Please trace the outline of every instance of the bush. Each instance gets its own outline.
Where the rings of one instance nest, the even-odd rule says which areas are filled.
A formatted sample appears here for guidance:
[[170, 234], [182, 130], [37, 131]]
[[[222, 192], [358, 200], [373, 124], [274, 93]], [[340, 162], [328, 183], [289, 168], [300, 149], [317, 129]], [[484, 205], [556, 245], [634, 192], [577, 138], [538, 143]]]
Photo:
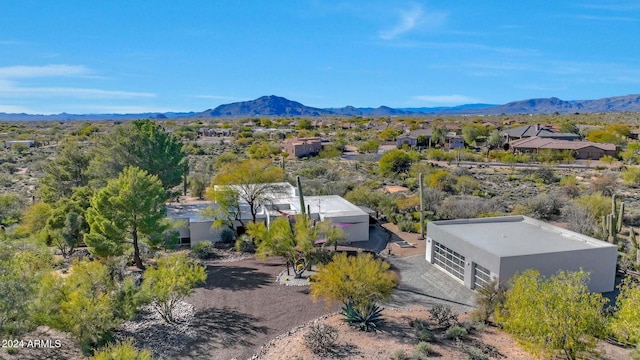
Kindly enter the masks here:
[[391, 357], [392, 360], [411, 360], [411, 358], [404, 349], [397, 349]]
[[450, 307], [446, 305], [440, 304], [436, 304], [429, 310], [430, 314], [432, 320], [436, 321], [440, 326], [449, 328], [453, 325], [457, 324], [458, 319], [458, 315], [454, 313]]
[[140, 351], [135, 348], [130, 340], [128, 341], [122, 342], [115, 344], [111, 344], [104, 348], [99, 351], [97, 351], [91, 359], [94, 360], [107, 360], [116, 359], [139, 360], [152, 360], [152, 355], [148, 350], [144, 350]]
[[426, 342], [422, 341], [417, 344], [415, 349], [414, 358], [422, 358], [430, 355], [432, 351], [431, 345]]
[[337, 329], [329, 325], [323, 324], [313, 324], [304, 337], [304, 343], [311, 351], [317, 354], [326, 354], [331, 352], [337, 341], [338, 333]]
[[486, 354], [480, 349], [476, 347], [465, 347], [463, 350], [467, 356], [468, 360], [488, 360], [489, 356]]
[[447, 329], [445, 334], [448, 339], [460, 340], [464, 340], [468, 335], [468, 331], [464, 328], [455, 324]]
[[229, 244], [233, 242], [234, 238], [234, 234], [232, 230], [228, 228], [226, 228], [222, 230], [220, 235], [221, 237], [221, 242], [227, 244]]
[[196, 258], [201, 259], [208, 259], [214, 251], [214, 247], [213, 244], [207, 241], [203, 241], [198, 243], [192, 248], [191, 252]]
[[420, 331], [419, 329], [417, 336], [419, 341], [424, 342], [432, 342], [436, 340], [435, 334], [430, 330], [428, 329], [421, 329]]
[[255, 253], [256, 249], [255, 245], [251, 238], [245, 235], [242, 235], [235, 243], [235, 247], [236, 251], [240, 252], [251, 253]]
[[359, 330], [368, 332], [375, 331], [382, 324], [383, 320], [381, 313], [383, 309], [375, 304], [370, 304], [361, 309], [355, 306], [355, 305], [352, 301], [348, 301], [346, 305], [342, 309], [342, 313], [345, 317], [345, 322]]

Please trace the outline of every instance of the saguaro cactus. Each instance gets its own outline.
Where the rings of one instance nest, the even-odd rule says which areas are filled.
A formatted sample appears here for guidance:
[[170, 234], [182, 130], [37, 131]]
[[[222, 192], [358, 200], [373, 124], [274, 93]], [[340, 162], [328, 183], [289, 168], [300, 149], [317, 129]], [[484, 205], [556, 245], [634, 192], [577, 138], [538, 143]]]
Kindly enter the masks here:
[[633, 227], [630, 227], [630, 230], [628, 239], [636, 255], [635, 260], [636, 264], [640, 264], [640, 250], [638, 242], [636, 238], [636, 235], [634, 230]]
[[306, 215], [306, 210], [302, 188], [301, 181], [299, 176], [296, 176], [298, 190], [300, 202], [301, 211], [302, 215]]
[[624, 211], [624, 202], [621, 202], [619, 208], [617, 205], [616, 200], [616, 196], [614, 193], [612, 196], [612, 212], [609, 214], [602, 217], [602, 227], [603, 233], [609, 243], [617, 244], [617, 236], [622, 229], [622, 223]]

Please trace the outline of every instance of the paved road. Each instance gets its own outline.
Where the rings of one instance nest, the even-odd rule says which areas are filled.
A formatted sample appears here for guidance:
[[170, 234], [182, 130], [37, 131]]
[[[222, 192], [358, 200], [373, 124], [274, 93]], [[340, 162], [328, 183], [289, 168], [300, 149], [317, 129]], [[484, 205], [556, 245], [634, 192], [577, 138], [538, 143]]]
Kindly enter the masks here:
[[392, 256], [388, 258], [392, 265], [399, 270], [401, 277], [400, 283], [394, 294], [391, 305], [397, 307], [405, 307], [415, 305], [431, 306], [435, 304], [445, 304], [450, 306], [455, 310], [462, 312], [467, 312], [473, 310], [474, 306], [473, 298], [475, 293], [445, 273], [426, 261], [423, 255], [408, 257], [396, 257]]

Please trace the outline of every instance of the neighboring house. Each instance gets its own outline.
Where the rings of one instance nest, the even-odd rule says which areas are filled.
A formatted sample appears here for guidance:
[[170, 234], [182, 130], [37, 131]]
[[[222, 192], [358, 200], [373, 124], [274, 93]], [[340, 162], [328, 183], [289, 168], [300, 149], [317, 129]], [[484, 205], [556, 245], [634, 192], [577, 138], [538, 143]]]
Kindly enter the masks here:
[[571, 151], [572, 155], [577, 159], [586, 159], [597, 160], [606, 155], [617, 157], [617, 149], [615, 144], [600, 143], [596, 143], [585, 141], [573, 141], [549, 139], [549, 138], [532, 137], [513, 141], [509, 143], [509, 148], [515, 152], [524, 153], [537, 153], [541, 150], [564, 151]]
[[[357, 206], [337, 195], [329, 195], [325, 196], [304, 196], [308, 216], [315, 221], [329, 221], [344, 231], [347, 243], [369, 240], [369, 214]], [[192, 248], [199, 242], [204, 241], [215, 242], [220, 241], [221, 229], [212, 228], [215, 218], [204, 215], [204, 209], [209, 208], [216, 208], [217, 204], [210, 202], [190, 205], [173, 204], [167, 205], [167, 213], [169, 218], [185, 222], [179, 229], [182, 244], [190, 244]], [[297, 189], [288, 183], [277, 183], [281, 190], [276, 194], [263, 196], [267, 200], [261, 205], [257, 215], [257, 220], [266, 222], [268, 224], [276, 218], [282, 216], [293, 217], [301, 213], [300, 206], [300, 198], [297, 194]], [[245, 224], [252, 220], [248, 204], [240, 202], [240, 216]], [[234, 228], [241, 227], [240, 222], [235, 222]]]
[[464, 138], [454, 133], [450, 133], [446, 135], [445, 140], [445, 148], [452, 150], [453, 149], [464, 148], [465, 145]]
[[541, 126], [539, 123], [534, 125], [526, 125], [502, 131], [501, 134], [507, 143], [514, 140], [532, 137], [536, 137], [549, 138], [559, 140], [580, 140], [580, 135], [572, 133], [558, 133], [547, 127]]
[[432, 136], [432, 128], [427, 128], [425, 129], [418, 129], [410, 131], [396, 137], [396, 147], [402, 147], [403, 145], [407, 145], [411, 147], [415, 147], [418, 146], [418, 137], [424, 137], [427, 143]]
[[542, 276], [549, 277], [560, 271], [577, 271], [581, 269], [589, 272], [589, 289], [594, 292], [607, 292], [615, 290], [615, 281], [617, 254], [617, 246], [537, 220], [524, 216], [507, 216], [503, 217], [428, 222], [427, 227], [426, 260], [450, 275], [468, 288], [475, 289], [484, 285], [494, 278], [505, 284], [517, 273], [530, 269], [538, 270]]
[[199, 136], [212, 137], [227, 137], [232, 135], [232, 130], [229, 128], [225, 129], [221, 128], [201, 128], [197, 131]]
[[35, 145], [35, 140], [9, 140], [11, 141], [6, 141], [5, 146], [6, 144], [6, 148], [10, 148], [13, 144], [25, 144], [29, 147], [34, 147]]
[[318, 137], [311, 137], [307, 138], [291, 138], [283, 140], [281, 144], [282, 151], [288, 153], [290, 158], [298, 158], [308, 156], [317, 155], [321, 151], [322, 147], [322, 140]]

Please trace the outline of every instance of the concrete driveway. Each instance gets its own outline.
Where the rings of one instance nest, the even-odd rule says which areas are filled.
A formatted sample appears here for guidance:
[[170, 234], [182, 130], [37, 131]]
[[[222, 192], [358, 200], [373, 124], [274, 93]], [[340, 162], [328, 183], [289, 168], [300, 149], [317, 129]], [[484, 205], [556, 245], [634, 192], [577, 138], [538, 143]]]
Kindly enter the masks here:
[[400, 275], [400, 283], [394, 294], [390, 305], [396, 307], [404, 307], [416, 305], [420, 305], [429, 307], [438, 304], [444, 304], [448, 305], [453, 309], [460, 312], [468, 312], [474, 309], [474, 292], [463, 285], [442, 271], [426, 261], [424, 255], [417, 255], [408, 257], [391, 256], [387, 258]]

